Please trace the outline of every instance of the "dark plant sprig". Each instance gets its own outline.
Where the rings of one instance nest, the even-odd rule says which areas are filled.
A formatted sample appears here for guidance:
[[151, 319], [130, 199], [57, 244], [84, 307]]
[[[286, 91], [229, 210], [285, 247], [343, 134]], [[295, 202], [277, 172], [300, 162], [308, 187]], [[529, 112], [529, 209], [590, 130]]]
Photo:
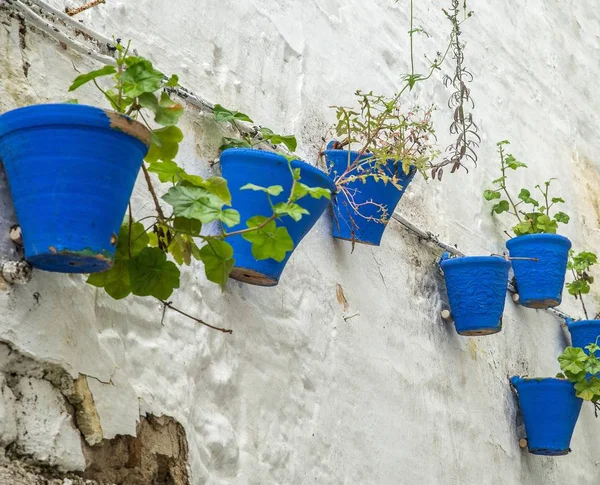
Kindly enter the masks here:
[[[154, 67], [150, 61], [136, 55], [129, 55], [130, 45], [125, 46], [116, 41], [117, 68], [110, 66], [78, 76], [70, 88], [70, 92], [89, 82], [93, 82], [104, 95], [116, 112], [142, 122], [151, 132], [151, 145], [141, 168], [156, 211], [154, 215], [135, 220], [130, 207], [128, 219], [124, 222], [119, 233], [114, 264], [109, 271], [90, 275], [88, 283], [105, 289], [112, 298], [120, 299], [132, 294], [139, 296], [153, 296], [164, 303], [180, 284], [180, 265], [190, 265], [193, 259], [203, 262], [207, 279], [224, 287], [235, 262], [232, 246], [224, 240], [238, 234], [252, 243], [252, 252], [255, 258], [282, 261], [293, 246], [293, 242], [285, 227], [277, 227], [276, 221], [287, 216], [297, 220], [307, 213], [297, 202], [304, 196], [319, 198], [332, 196], [327, 189], [308, 187], [302, 183], [300, 171], [290, 169], [294, 182], [288, 201], [272, 205], [273, 213], [269, 216], [256, 216], [247, 221], [247, 228], [227, 233], [222, 227], [233, 227], [240, 223], [240, 213], [231, 206], [231, 197], [226, 180], [220, 177], [205, 178], [187, 173], [175, 160], [184, 133], [176, 126], [183, 112], [183, 106], [170, 98], [169, 91], [178, 85], [178, 77], [174, 75], [168, 78]], [[283, 192], [282, 186], [260, 187], [248, 184], [241, 189], [265, 191], [268, 196]], [[163, 196], [159, 197], [149, 173], [154, 173], [160, 181], [171, 186]], [[201, 234], [202, 226], [214, 222], [222, 223], [220, 233], [208, 236]], [[98, 82], [100, 78], [111, 81], [111, 88], [103, 89]], [[163, 208], [160, 199], [167, 203], [170, 210]], [[153, 117], [156, 127], [151, 126], [148, 120]], [[202, 242], [202, 247], [196, 244], [197, 239]]]
[[558, 358], [562, 372], [557, 375], [558, 378], [567, 379], [574, 384], [577, 396], [584, 400], [594, 403], [596, 418], [600, 409], [600, 361], [597, 356], [600, 349], [597, 338], [596, 341], [586, 346], [584, 351], [582, 348], [569, 346], [564, 351]]
[[549, 197], [550, 185], [554, 179], [549, 180], [540, 185], [535, 186], [543, 198], [543, 204], [533, 198], [530, 190], [522, 188], [516, 198], [512, 196], [507, 187], [507, 171], [528, 167], [525, 163], [519, 161], [511, 154], [505, 153], [504, 146], [510, 144], [506, 139], [497, 143], [501, 167], [501, 176], [491, 182], [496, 186], [483, 192], [483, 196], [488, 201], [497, 201], [492, 208], [492, 214], [500, 214], [505, 212], [515, 217], [519, 221], [512, 229], [516, 236], [528, 234], [548, 233], [555, 234], [559, 223], [567, 224], [571, 218], [562, 211], [551, 213], [551, 209], [556, 205], [566, 202], [560, 197]]
[[444, 165], [451, 165], [451, 174], [463, 166], [468, 173], [468, 168], [464, 165], [465, 160], [470, 161], [476, 166], [478, 158], [476, 150], [479, 146], [481, 139], [478, 133], [478, 128], [473, 119], [473, 114], [469, 111], [474, 109], [475, 105], [467, 84], [473, 81], [473, 75], [464, 65], [464, 51], [465, 45], [461, 40], [461, 25], [464, 20], [459, 20], [460, 12], [464, 13], [466, 19], [472, 16], [473, 12], [467, 10], [466, 0], [461, 11], [459, 0], [452, 0], [452, 5], [449, 11], [442, 10], [452, 25], [451, 43], [455, 68], [452, 76], [444, 75], [443, 82], [446, 87], [451, 86], [454, 90], [449, 98], [448, 105], [453, 111], [453, 119], [449, 129], [450, 133], [456, 136], [456, 141], [448, 146], [446, 150], [447, 154], [443, 161], [432, 169], [432, 178], [442, 179]]
[[[566, 283], [566, 288], [570, 294], [580, 301], [584, 312], [585, 318], [589, 318], [583, 297], [590, 292], [591, 286], [594, 282], [594, 277], [589, 274], [591, 266], [597, 264], [597, 258], [596, 254], [588, 251], [584, 251], [576, 254], [573, 250], [570, 250], [569, 257], [567, 265], [567, 269], [571, 271], [574, 280]], [[594, 317], [599, 318], [600, 314]]]

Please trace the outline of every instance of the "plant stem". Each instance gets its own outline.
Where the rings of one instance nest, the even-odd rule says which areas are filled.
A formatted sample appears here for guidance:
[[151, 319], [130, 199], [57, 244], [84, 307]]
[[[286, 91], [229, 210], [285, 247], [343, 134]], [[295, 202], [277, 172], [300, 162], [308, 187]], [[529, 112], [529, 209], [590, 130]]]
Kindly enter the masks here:
[[144, 162], [142, 164], [142, 168], [147, 185], [153, 199], [158, 216], [159, 221], [162, 222], [166, 219], [161, 207], [156, 193], [152, 183], [151, 179]]
[[499, 146], [499, 152], [501, 160], [502, 181], [502, 185], [501, 187], [510, 203], [513, 208], [514, 214], [521, 223], [522, 221], [518, 213], [517, 208], [506, 187], [506, 168], [504, 156], [504, 152], [502, 146]]
[[211, 325], [196, 317], [192, 316], [185, 312], [173, 306], [170, 302], [158, 299], [164, 306], [169, 308], [195, 321], [212, 329], [225, 333], [231, 334], [234, 332], [230, 329], [227, 329], [218, 327]]
[[413, 38], [413, 33], [414, 35], [413, 26], [413, 22], [414, 18], [413, 13], [413, 0], [410, 0], [410, 50], [411, 72], [411, 76], [414, 76], [414, 59]]
[[129, 258], [131, 258], [132, 257], [131, 252], [131, 246], [132, 226], [133, 222], [132, 211], [131, 202], [129, 202], [128, 205], [129, 224], [128, 231], [128, 248]]

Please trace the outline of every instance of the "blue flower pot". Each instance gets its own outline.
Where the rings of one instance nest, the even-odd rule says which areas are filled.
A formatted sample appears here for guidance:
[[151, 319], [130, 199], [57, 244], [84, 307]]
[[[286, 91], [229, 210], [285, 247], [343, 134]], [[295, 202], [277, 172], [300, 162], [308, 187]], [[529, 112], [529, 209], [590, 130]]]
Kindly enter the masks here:
[[[293, 181], [286, 158], [274, 153], [250, 149], [228, 149], [223, 152], [220, 158], [222, 175], [227, 181], [232, 197], [232, 206], [240, 212], [240, 224], [227, 230], [231, 232], [246, 228], [246, 221], [255, 215], [272, 216], [272, 210], [265, 193], [249, 190], [239, 190], [248, 183], [263, 186], [281, 185], [284, 189], [279, 196], [270, 196], [273, 204], [286, 201], [289, 196]], [[279, 262], [274, 259], [257, 260], [252, 256], [251, 243], [239, 235], [226, 239], [234, 248], [235, 265], [231, 274], [231, 278], [247, 283], [260, 286], [274, 286], [278, 284], [279, 279], [292, 252], [288, 252], [285, 259]], [[314, 199], [308, 195], [297, 202], [310, 213], [296, 222], [290, 217], [286, 216], [276, 221], [278, 226], [286, 227], [296, 247], [313, 226], [330, 203], [325, 197]], [[302, 161], [295, 160], [291, 162], [292, 168], [301, 168], [301, 182], [308, 186], [326, 188], [333, 192], [336, 187], [326, 174]]]
[[510, 263], [500, 256], [489, 256], [463, 257], [449, 259], [445, 252], [440, 263], [445, 278], [450, 307], [457, 333], [466, 336], [477, 336], [493, 334], [499, 332], [502, 327], [502, 315], [504, 310]]
[[576, 397], [574, 385], [567, 380], [552, 378], [530, 378], [512, 377], [511, 382], [516, 388], [526, 430], [529, 452], [533, 454], [554, 456], [559, 455], [564, 455], [570, 452], [570, 441], [584, 400]]
[[583, 348], [587, 354], [585, 347], [588, 345], [596, 342], [600, 336], [600, 320], [592, 320], [574, 321], [568, 320], [567, 325], [571, 336], [572, 346]]
[[512, 264], [521, 305], [532, 308], [546, 308], [558, 306], [561, 302], [569, 251], [572, 243], [565, 237], [554, 234], [534, 234], [515, 237], [506, 242], [511, 257], [528, 258], [538, 258], [540, 261], [526, 260], [513, 260]]
[[[371, 177], [366, 178], [364, 182], [357, 180], [344, 185], [349, 195], [339, 191], [335, 198], [333, 218], [333, 237], [340, 239], [349, 240], [364, 244], [379, 246], [387, 224], [387, 220], [381, 221], [382, 214], [379, 208], [384, 206], [389, 220], [407, 187], [414, 177], [417, 169], [412, 168], [409, 174], [405, 174], [399, 166], [397, 174], [398, 183], [403, 189], [399, 190], [389, 182], [377, 181]], [[326, 157], [332, 179], [335, 180], [345, 172], [349, 164], [357, 160], [359, 153], [346, 150], [329, 149], [324, 152]], [[383, 168], [387, 175], [391, 177], [395, 169], [391, 165]], [[356, 213], [352, 206], [350, 196], [353, 203], [360, 208], [360, 214]], [[354, 171], [353, 175], [361, 176], [360, 172]], [[360, 158], [367, 159], [371, 156], [367, 154]]]
[[88, 273], [104, 271], [112, 266], [117, 236], [142, 162], [150, 143], [150, 133], [143, 125], [125, 116], [93, 107], [73, 104], [49, 104], [32, 106], [14, 110], [0, 116], [0, 154], [5, 170], [23, 237], [25, 257], [33, 266], [43, 270], [67, 273]]

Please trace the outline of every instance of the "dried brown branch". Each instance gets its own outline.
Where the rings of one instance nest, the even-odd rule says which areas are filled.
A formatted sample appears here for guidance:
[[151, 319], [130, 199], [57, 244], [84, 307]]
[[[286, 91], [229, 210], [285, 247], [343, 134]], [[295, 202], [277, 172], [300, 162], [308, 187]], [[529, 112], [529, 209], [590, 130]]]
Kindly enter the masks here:
[[99, 5], [101, 4], [105, 4], [107, 0], [93, 0], [78, 8], [70, 9], [66, 8], [65, 11], [67, 15], [72, 16], [76, 15], [84, 11]]

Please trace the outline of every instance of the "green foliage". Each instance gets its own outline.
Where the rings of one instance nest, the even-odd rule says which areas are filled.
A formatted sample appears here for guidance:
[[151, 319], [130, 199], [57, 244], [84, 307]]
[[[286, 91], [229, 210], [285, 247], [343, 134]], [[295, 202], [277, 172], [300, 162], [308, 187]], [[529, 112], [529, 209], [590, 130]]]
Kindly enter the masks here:
[[572, 249], [569, 253], [569, 257], [567, 265], [567, 269], [571, 271], [574, 280], [566, 283], [566, 287], [569, 293], [581, 302], [586, 319], [588, 315], [582, 296], [589, 293], [594, 282], [594, 277], [589, 274], [590, 268], [598, 262], [596, 254], [588, 251], [584, 251], [577, 254]]
[[512, 230], [516, 236], [528, 234], [548, 233], [555, 234], [558, 228], [558, 223], [567, 224], [570, 218], [566, 213], [559, 211], [552, 213], [551, 210], [554, 206], [566, 202], [560, 197], [550, 197], [549, 193], [551, 184], [554, 179], [550, 179], [542, 184], [535, 186], [541, 198], [540, 200], [534, 198], [530, 190], [522, 188], [516, 197], [512, 196], [507, 187], [507, 171], [528, 167], [525, 163], [518, 160], [511, 154], [505, 152], [505, 146], [509, 144], [506, 139], [497, 143], [501, 167], [501, 176], [493, 181], [494, 188], [485, 190], [482, 195], [486, 201], [495, 202], [491, 210], [492, 214], [508, 213], [516, 218], [518, 222], [513, 226]]
[[597, 403], [600, 399], [600, 361], [597, 354], [600, 350], [597, 341], [586, 346], [585, 351], [581, 348], [568, 346], [558, 358], [562, 372], [558, 377], [565, 378], [574, 383], [577, 396], [587, 401], [591, 401]]
[[[303, 197], [332, 197], [328, 189], [308, 187], [300, 182], [300, 169], [289, 171], [294, 183], [289, 195], [284, 201], [271, 202], [271, 197], [279, 197], [283, 191], [282, 186], [261, 187], [248, 183], [244, 189], [264, 192], [274, 210], [271, 216], [257, 216], [247, 221], [247, 228], [227, 233], [222, 228], [240, 225], [240, 213], [231, 206], [232, 198], [225, 179], [217, 176], [206, 179], [186, 172], [175, 160], [184, 136], [177, 124], [183, 113], [183, 106], [171, 99], [168, 88], [178, 86], [178, 78], [175, 74], [168, 78], [153, 67], [151, 62], [141, 57], [128, 55], [130, 47], [117, 44], [117, 68], [109, 66], [77, 77], [69, 89], [74, 90], [92, 81], [116, 111], [145, 123], [151, 133], [151, 145], [145, 158], [143, 169], [146, 173], [152, 198], [155, 203], [156, 215], [135, 221], [131, 212], [119, 232], [114, 264], [110, 271], [89, 275], [88, 284], [103, 288], [112, 298], [121, 299], [129, 295], [150, 296], [166, 301], [180, 284], [180, 265], [190, 265], [194, 259], [203, 262], [207, 279], [224, 287], [235, 262], [233, 248], [225, 239], [236, 235], [241, 236], [252, 242], [252, 251], [257, 259], [275, 259], [281, 262], [293, 248], [293, 242], [285, 228], [277, 225], [284, 216], [297, 221], [308, 212], [296, 202]], [[247, 115], [216, 105], [215, 116], [220, 122], [253, 122]], [[266, 128], [260, 128], [262, 140], [285, 145], [291, 150], [296, 148], [296, 137], [279, 135]], [[147, 173], [154, 173], [162, 183], [171, 185], [161, 198], [170, 210], [170, 215], [161, 204]], [[209, 236], [202, 234], [203, 225], [214, 222], [222, 224], [220, 232]], [[101, 78], [104, 82], [111, 81], [112, 85], [105, 89], [97, 83]], [[245, 138], [240, 141], [252, 148], [250, 139]], [[149, 126], [148, 120], [153, 120], [157, 127]], [[140, 221], [152, 219], [150, 224]]]

